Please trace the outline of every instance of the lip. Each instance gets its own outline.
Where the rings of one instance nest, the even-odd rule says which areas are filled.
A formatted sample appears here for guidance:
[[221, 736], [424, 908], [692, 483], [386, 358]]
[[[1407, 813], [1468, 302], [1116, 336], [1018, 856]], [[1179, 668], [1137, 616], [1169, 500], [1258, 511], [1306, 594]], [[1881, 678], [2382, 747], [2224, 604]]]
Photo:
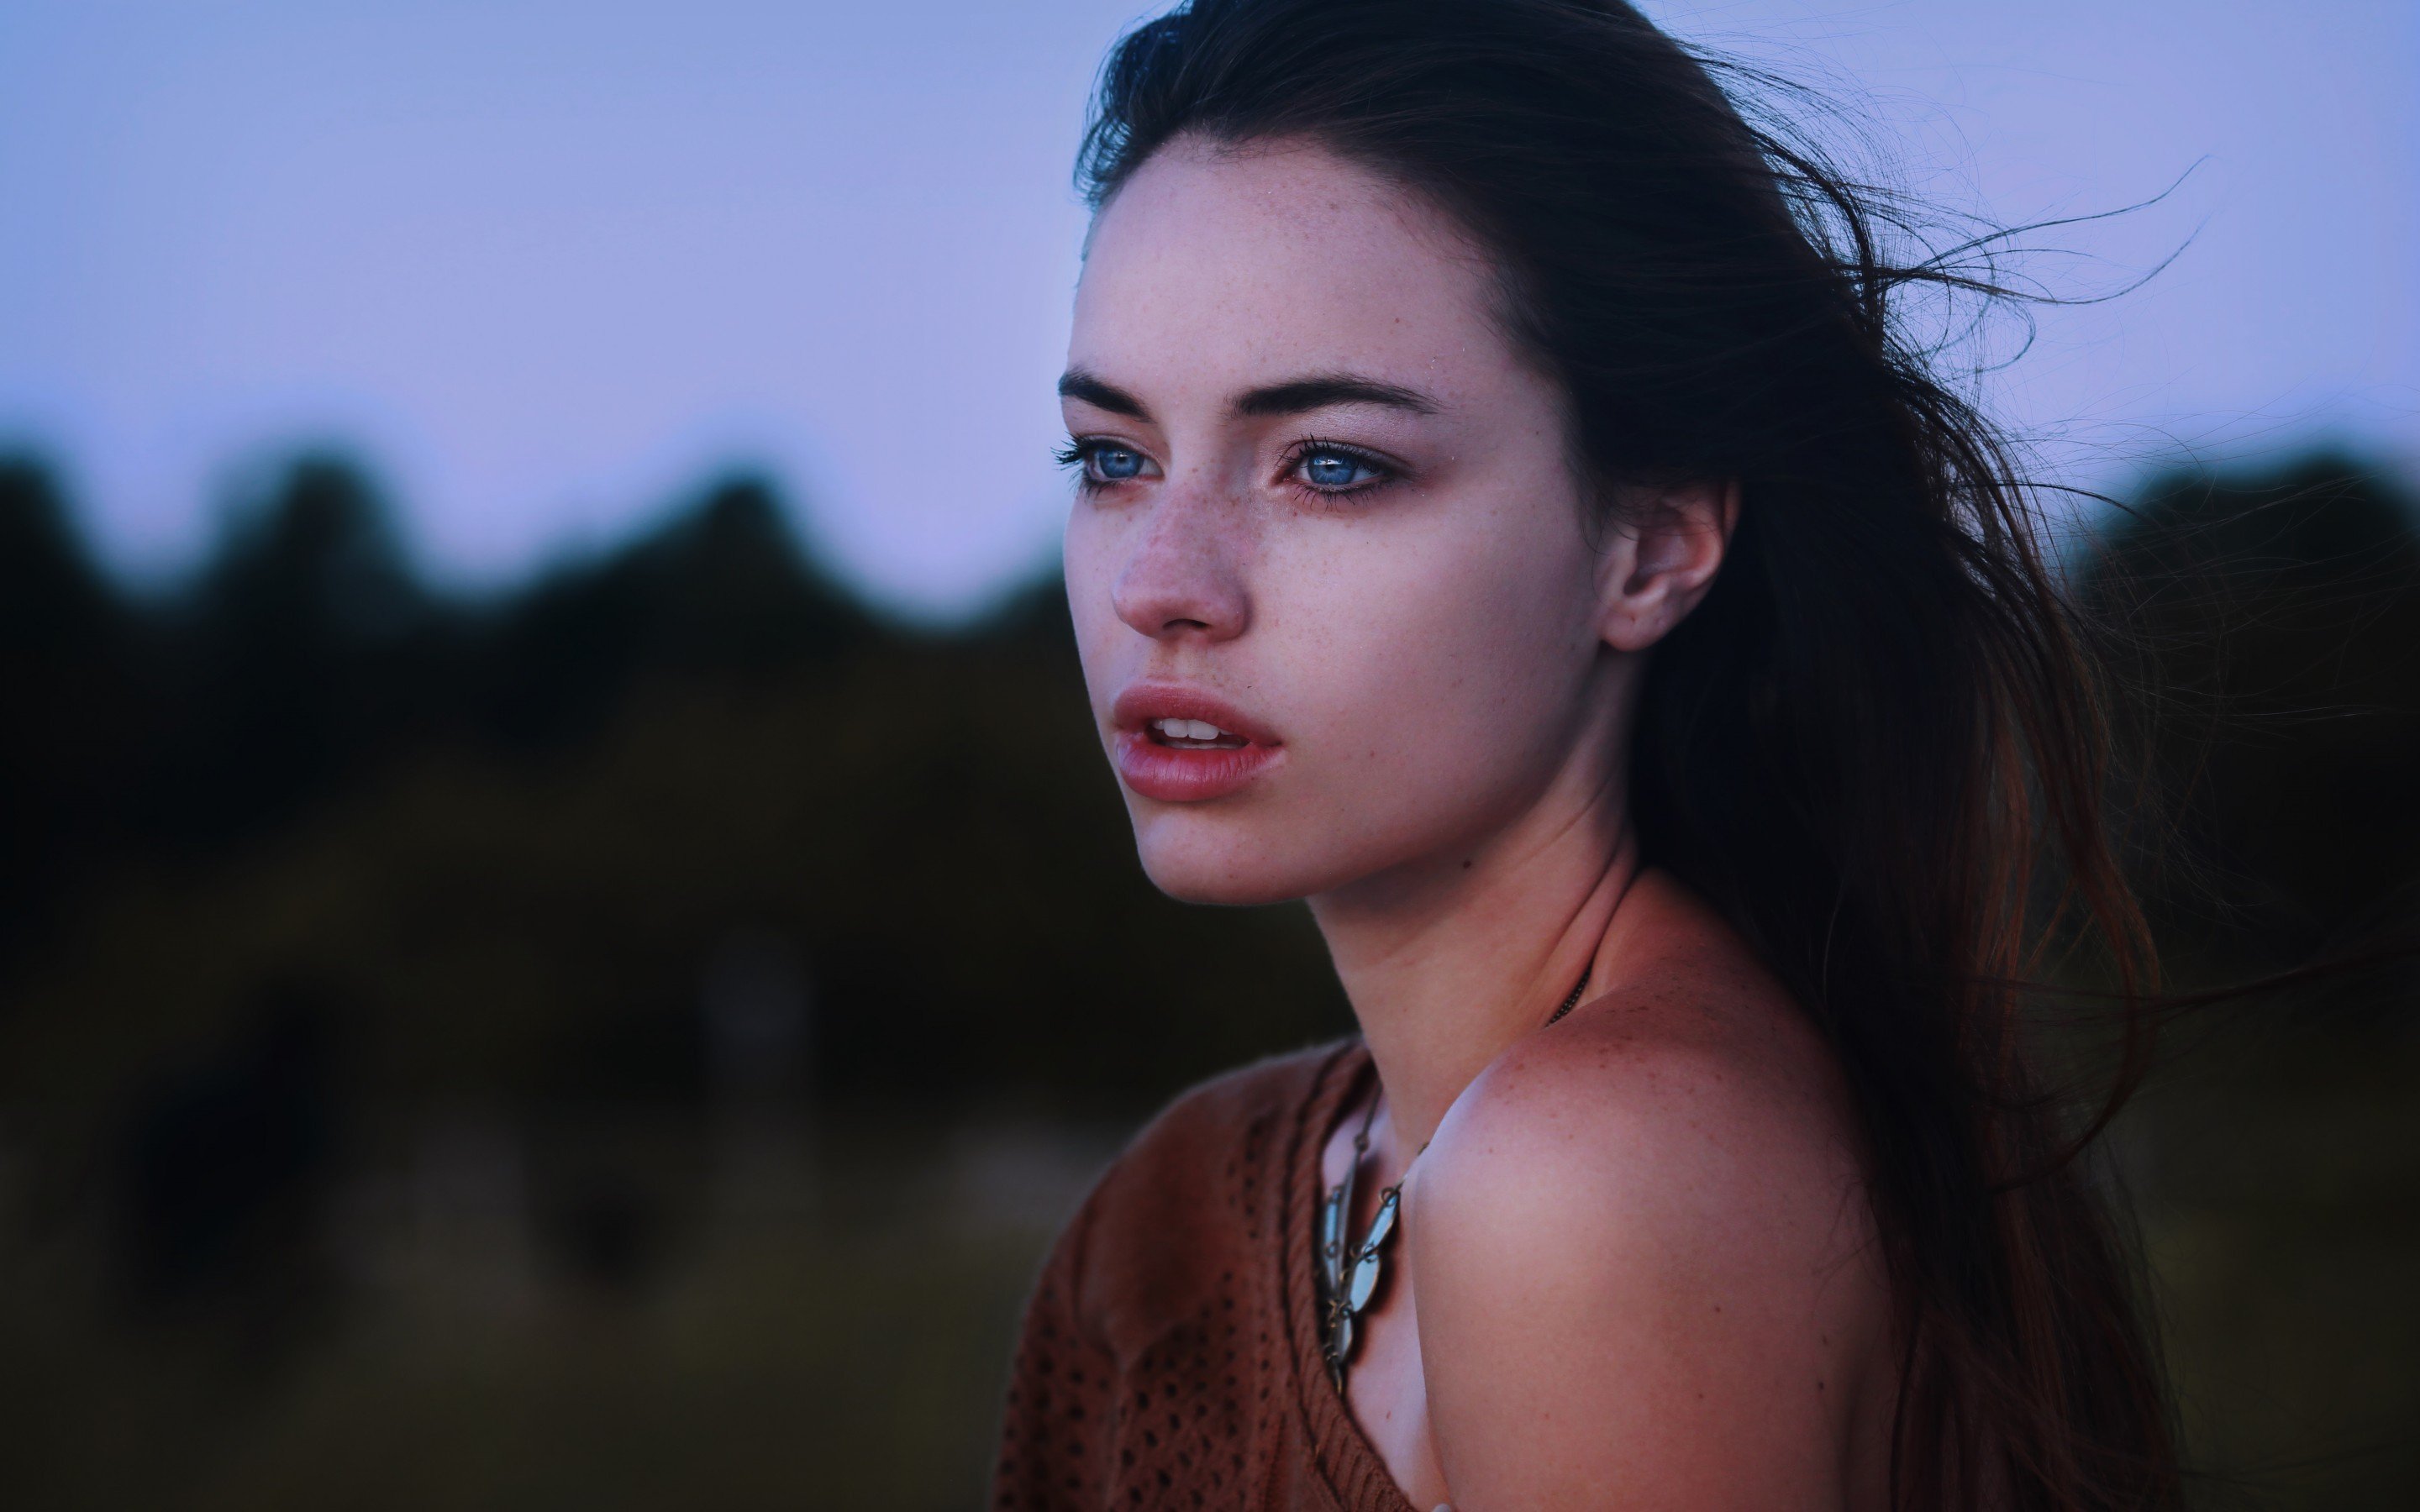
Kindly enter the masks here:
[[[1121, 779], [1133, 793], [1158, 801], [1175, 803], [1206, 801], [1236, 793], [1282, 760], [1283, 744], [1264, 726], [1215, 694], [1186, 685], [1149, 682], [1131, 685], [1117, 696], [1111, 709], [1113, 734], [1112, 760]], [[1162, 745], [1153, 738], [1148, 726], [1163, 717], [1202, 720], [1247, 741], [1238, 748], [1184, 749]]]

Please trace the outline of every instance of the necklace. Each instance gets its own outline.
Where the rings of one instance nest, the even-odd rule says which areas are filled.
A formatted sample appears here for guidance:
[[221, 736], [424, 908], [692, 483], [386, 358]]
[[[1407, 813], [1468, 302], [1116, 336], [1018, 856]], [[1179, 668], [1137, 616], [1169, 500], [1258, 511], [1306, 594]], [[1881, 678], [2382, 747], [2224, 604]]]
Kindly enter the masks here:
[[[1319, 1223], [1321, 1291], [1324, 1304], [1323, 1354], [1337, 1391], [1342, 1395], [1357, 1337], [1357, 1321], [1374, 1299], [1383, 1274], [1383, 1247], [1398, 1228], [1401, 1186], [1408, 1172], [1382, 1191], [1372, 1223], [1357, 1245], [1347, 1242], [1357, 1174], [1367, 1151], [1369, 1136], [1383, 1093], [1383, 1087], [1373, 1093], [1354, 1140], [1352, 1158], [1342, 1180], [1328, 1192], [1322, 1204]], [[1545, 1024], [1552, 1025], [1573, 1011], [1587, 984], [1590, 973], [1586, 972]], [[1425, 1142], [1413, 1160], [1426, 1149]]]

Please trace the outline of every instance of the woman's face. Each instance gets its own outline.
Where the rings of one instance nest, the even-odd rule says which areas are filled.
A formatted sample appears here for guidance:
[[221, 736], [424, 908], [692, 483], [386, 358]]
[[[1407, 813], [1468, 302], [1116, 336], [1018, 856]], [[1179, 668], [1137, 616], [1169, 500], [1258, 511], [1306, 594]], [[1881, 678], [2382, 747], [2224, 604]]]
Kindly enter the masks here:
[[1602, 636], [1604, 557], [1591, 545], [1555, 386], [1519, 358], [1492, 317], [1490, 271], [1441, 212], [1320, 148], [1221, 150], [1182, 140], [1150, 159], [1100, 214], [1090, 239], [1062, 393], [1079, 486], [1064, 540], [1067, 581], [1091, 702], [1128, 804], [1145, 870], [1163, 890], [1186, 900], [1245, 903], [1313, 896], [1393, 872], [1461, 868], [1519, 824], [1582, 758], [1610, 780], [1618, 702]]

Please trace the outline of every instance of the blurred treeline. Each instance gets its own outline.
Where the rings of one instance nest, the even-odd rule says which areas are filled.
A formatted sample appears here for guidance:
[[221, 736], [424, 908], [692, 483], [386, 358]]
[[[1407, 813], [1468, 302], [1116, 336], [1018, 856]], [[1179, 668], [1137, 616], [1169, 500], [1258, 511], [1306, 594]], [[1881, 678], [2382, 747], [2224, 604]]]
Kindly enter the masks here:
[[0, 671], [14, 732], [0, 764], [0, 962], [18, 1034], [70, 998], [111, 1018], [107, 1045], [72, 1054], [93, 1089], [184, 1039], [211, 1036], [275, 981], [307, 985], [376, 1042], [353, 1058], [387, 1090], [671, 1097], [702, 1093], [707, 1057], [692, 1019], [701, 964], [734, 928], [779, 934], [811, 965], [816, 1004], [814, 1080], [828, 1092], [944, 1100], [1011, 1093], [1128, 1114], [1174, 1080], [1330, 1018], [1311, 934], [1285, 917], [1222, 918], [1168, 904], [1136, 877], [1116, 793], [1088, 727], [1057, 586], [1040, 585], [958, 633], [921, 633], [878, 619], [801, 553], [769, 486], [727, 479], [633, 544], [485, 599], [437, 593], [406, 565], [371, 484], [337, 459], [302, 459], [264, 498], [240, 503], [217, 554], [188, 584], [150, 599], [128, 596], [93, 569], [42, 470], [0, 467]]
[[[2111, 802], [2177, 1004], [2169, 1017], [2164, 1068], [2116, 1133], [2143, 1223], [2190, 1445], [2206, 1474], [2198, 1492], [2206, 1505], [2366, 1508], [2408, 1505], [2420, 1471], [2420, 504], [2404, 480], [2321, 455], [2263, 471], [2161, 477], [2107, 522], [2076, 567], [2077, 590], [2105, 625], [2124, 740]], [[2196, 1002], [2201, 995], [2284, 978], [2275, 990]]]
[[[1039, 1245], [1123, 1131], [1187, 1080], [1347, 1026], [1315, 934], [1300, 912], [1181, 909], [1146, 885], [1089, 720], [1055, 582], [946, 632], [885, 619], [807, 556], [764, 480], [721, 480], [631, 543], [487, 594], [442, 591], [413, 570], [365, 473], [318, 455], [236, 504], [210, 560], [176, 585], [135, 593], [95, 567], [51, 473], [28, 459], [0, 469], [0, 1497], [13, 1506], [953, 1506], [976, 1499], [1013, 1317]], [[2118, 784], [2146, 900], [2181, 982], [2235, 981], [2392, 935], [2420, 869], [2420, 517], [2399, 482], [2342, 456], [2313, 456], [2269, 472], [2157, 478], [2070, 563], [2081, 597], [2109, 612], [2133, 688], [2119, 709], [2145, 756]], [[2121, 1129], [2195, 1443], [2222, 1495], [2311, 1508], [2403, 1505], [2419, 1469], [2420, 1017], [2390, 971], [2188, 1016], [2181, 1056]]]

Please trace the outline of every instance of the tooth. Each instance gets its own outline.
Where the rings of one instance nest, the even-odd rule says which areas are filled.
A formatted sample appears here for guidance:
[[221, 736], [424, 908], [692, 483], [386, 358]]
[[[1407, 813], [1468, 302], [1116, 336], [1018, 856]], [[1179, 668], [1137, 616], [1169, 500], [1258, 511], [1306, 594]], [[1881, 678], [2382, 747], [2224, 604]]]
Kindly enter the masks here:
[[1193, 739], [1200, 741], [1210, 741], [1218, 738], [1221, 733], [1218, 727], [1205, 721], [1196, 719], [1189, 721], [1188, 735]]

